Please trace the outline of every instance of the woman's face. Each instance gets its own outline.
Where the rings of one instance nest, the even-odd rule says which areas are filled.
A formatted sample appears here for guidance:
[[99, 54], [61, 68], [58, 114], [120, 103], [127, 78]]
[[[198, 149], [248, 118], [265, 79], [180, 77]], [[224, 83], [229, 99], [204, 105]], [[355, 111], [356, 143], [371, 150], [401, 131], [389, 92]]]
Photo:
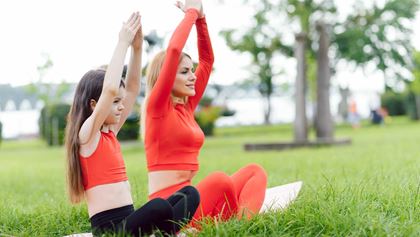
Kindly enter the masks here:
[[173, 88], [172, 87], [172, 92], [175, 97], [179, 97], [181, 98], [195, 95], [195, 87], [196, 77], [193, 70], [193, 64], [192, 60], [188, 57], [184, 55], [181, 61], [178, 66], [176, 77]]

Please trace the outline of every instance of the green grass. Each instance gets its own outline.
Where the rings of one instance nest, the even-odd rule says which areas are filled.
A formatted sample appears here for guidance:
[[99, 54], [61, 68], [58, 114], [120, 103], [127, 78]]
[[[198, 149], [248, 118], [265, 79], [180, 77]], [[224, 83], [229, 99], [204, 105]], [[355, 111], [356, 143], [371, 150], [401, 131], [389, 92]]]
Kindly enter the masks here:
[[[383, 127], [365, 126], [358, 130], [354, 130], [345, 125], [337, 128], [336, 137], [350, 137], [353, 142], [351, 146], [307, 148], [277, 152], [272, 151], [260, 152], [243, 152], [243, 144], [249, 142], [266, 142], [287, 141], [292, 139], [292, 129], [287, 125], [241, 127], [217, 129], [215, 138], [207, 138], [200, 156], [200, 171], [194, 180], [195, 184], [214, 170], [221, 170], [231, 174], [241, 167], [251, 162], [260, 163], [266, 170], [269, 176], [268, 185], [274, 186], [303, 179], [304, 185], [297, 201], [284, 212], [270, 213], [256, 216], [252, 221], [238, 220], [213, 224], [204, 224], [199, 236], [420, 236], [420, 123], [412, 123], [402, 117]], [[61, 236], [72, 233], [89, 232], [90, 228], [85, 204], [71, 207], [65, 196], [64, 169], [64, 148], [48, 148], [40, 141], [4, 141], [0, 147], [0, 236]], [[136, 207], [147, 201], [147, 180], [144, 150], [139, 143], [123, 144], [123, 150]]]

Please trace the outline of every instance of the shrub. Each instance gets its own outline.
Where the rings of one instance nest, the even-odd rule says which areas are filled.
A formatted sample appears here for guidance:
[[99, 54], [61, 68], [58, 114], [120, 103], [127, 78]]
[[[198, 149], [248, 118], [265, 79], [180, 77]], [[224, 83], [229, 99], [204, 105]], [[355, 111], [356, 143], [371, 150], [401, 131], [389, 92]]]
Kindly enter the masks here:
[[3, 126], [1, 122], [0, 123], [0, 145], [2, 141], [2, 126]]
[[418, 105], [420, 100], [419, 95], [417, 95], [413, 92], [411, 91], [407, 93], [405, 103], [406, 101], [406, 110], [408, 115], [410, 119], [415, 120], [419, 120], [420, 118], [418, 109], [419, 105]]
[[41, 137], [46, 141], [48, 145], [52, 146], [63, 145], [64, 141], [65, 131], [67, 116], [70, 110], [70, 105], [60, 103], [62, 104], [55, 104], [46, 106], [42, 109], [39, 122], [40, 132]]
[[139, 118], [139, 114], [136, 110], [136, 112], [132, 112], [127, 118], [124, 124], [117, 135], [119, 140], [137, 140], [139, 137], [139, 131], [140, 127], [139, 122], [140, 116]]
[[389, 91], [386, 91], [381, 97], [381, 103], [384, 108], [386, 108], [390, 116], [403, 115], [407, 114], [405, 103], [405, 95], [401, 93], [397, 93]]
[[217, 106], [213, 105], [213, 98], [207, 96], [203, 96], [203, 97], [200, 101], [199, 105], [199, 109], [194, 112], [195, 119], [200, 127], [203, 131], [206, 136], [211, 136], [215, 133], [214, 132], [215, 123], [218, 118], [222, 116], [231, 116], [235, 114], [235, 111], [231, 110], [230, 110], [225, 106]]
[[207, 107], [203, 107], [198, 111], [196, 111], [195, 115], [195, 119], [200, 127], [203, 131], [206, 136], [212, 136], [214, 133], [214, 125], [216, 120], [221, 116], [222, 108], [218, 106], [205, 106]]

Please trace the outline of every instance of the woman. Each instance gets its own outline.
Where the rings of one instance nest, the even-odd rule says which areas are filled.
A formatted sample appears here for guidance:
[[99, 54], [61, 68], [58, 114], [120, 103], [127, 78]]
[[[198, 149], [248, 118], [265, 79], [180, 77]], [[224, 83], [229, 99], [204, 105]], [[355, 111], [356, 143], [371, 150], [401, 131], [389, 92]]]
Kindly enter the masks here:
[[[195, 188], [188, 186], [182, 189], [167, 199], [158, 198], [150, 201], [135, 211], [120, 146], [116, 137], [132, 108], [140, 88], [141, 59], [143, 38], [139, 12], [132, 14], [119, 33], [119, 40], [107, 70], [92, 70], [86, 73], [78, 84], [69, 116], [66, 132], [67, 164], [67, 176], [69, 196], [72, 203], [79, 203], [85, 196], [93, 234], [98, 235], [106, 232], [117, 233], [123, 233], [138, 236], [151, 233], [156, 230], [169, 234], [173, 234], [179, 231], [182, 223], [188, 222], [198, 206], [199, 196]], [[126, 83], [121, 78], [125, 55], [131, 43], [132, 53], [128, 68]]]
[[[185, 15], [173, 34], [166, 51], [158, 53], [149, 65], [147, 72], [147, 83], [146, 98], [143, 106], [142, 117], [142, 134], [144, 138], [148, 169], [149, 187], [149, 198], [165, 198], [178, 189], [190, 185], [193, 178], [199, 169], [198, 157], [200, 149], [204, 141], [204, 135], [194, 118], [194, 112], [205, 90], [212, 68], [214, 58], [201, 0], [186, 0], [185, 5], [178, 1], [177, 6], [184, 11]], [[226, 219], [237, 214], [239, 218], [243, 215], [249, 217], [258, 212], [262, 205], [265, 193], [267, 180], [265, 172], [259, 165], [251, 164], [241, 169], [231, 176], [225, 174], [221, 172], [216, 172], [208, 176], [197, 185], [201, 200], [199, 209], [193, 216], [197, 219], [208, 216], [216, 216]], [[194, 23], [196, 25], [198, 42], [199, 63], [195, 72], [190, 56], [182, 52], [183, 48]]]

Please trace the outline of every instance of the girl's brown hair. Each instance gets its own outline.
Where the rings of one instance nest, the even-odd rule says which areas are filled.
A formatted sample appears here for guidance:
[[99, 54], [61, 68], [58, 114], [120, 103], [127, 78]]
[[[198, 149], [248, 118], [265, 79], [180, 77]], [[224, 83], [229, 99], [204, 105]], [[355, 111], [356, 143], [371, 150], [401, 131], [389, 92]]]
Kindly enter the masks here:
[[[78, 84], [75, 93], [73, 102], [69, 113], [67, 117], [67, 123], [65, 137], [65, 145], [67, 153], [66, 165], [67, 177], [67, 188], [70, 201], [74, 204], [79, 203], [84, 197], [84, 192], [82, 172], [79, 157], [80, 146], [79, 135], [80, 128], [86, 120], [92, 113], [90, 102], [92, 99], [98, 101], [101, 94], [105, 75], [105, 70], [101, 69], [96, 70], [90, 70], [84, 75]], [[123, 80], [121, 80], [121, 86], [125, 87]]]

